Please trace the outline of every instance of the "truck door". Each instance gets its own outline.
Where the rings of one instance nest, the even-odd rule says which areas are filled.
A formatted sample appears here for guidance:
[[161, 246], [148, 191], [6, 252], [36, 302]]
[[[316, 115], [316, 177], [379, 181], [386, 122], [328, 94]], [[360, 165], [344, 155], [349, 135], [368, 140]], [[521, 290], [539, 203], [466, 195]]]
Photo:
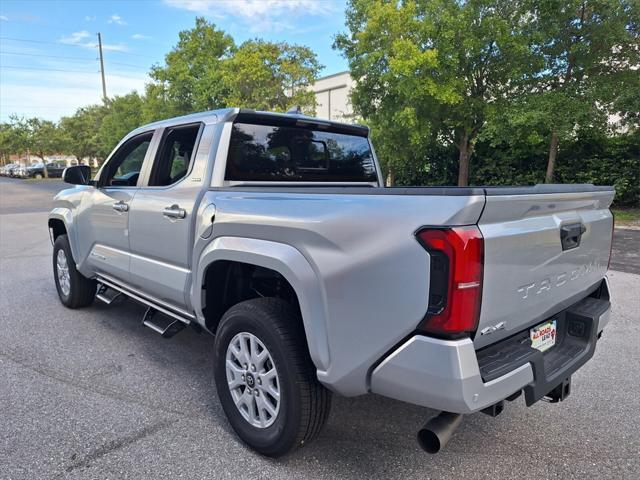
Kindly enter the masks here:
[[138, 189], [138, 182], [145, 158], [149, 156], [154, 132], [150, 131], [136, 136], [124, 142], [113, 154], [101, 170], [96, 188], [89, 189], [83, 199], [83, 204], [77, 220], [77, 231], [81, 247], [80, 258], [86, 258], [93, 271], [109, 276], [118, 281], [128, 283], [130, 263], [129, 244], [129, 212], [132, 201]]
[[165, 128], [162, 133], [156, 156], [150, 169], [145, 169], [143, 184], [133, 200], [130, 212], [131, 281], [133, 286], [162, 303], [183, 309], [187, 304], [186, 286], [191, 271], [190, 256], [193, 244], [194, 216], [198, 196], [202, 189], [202, 173], [192, 171], [203, 126], [200, 122], [183, 125]]

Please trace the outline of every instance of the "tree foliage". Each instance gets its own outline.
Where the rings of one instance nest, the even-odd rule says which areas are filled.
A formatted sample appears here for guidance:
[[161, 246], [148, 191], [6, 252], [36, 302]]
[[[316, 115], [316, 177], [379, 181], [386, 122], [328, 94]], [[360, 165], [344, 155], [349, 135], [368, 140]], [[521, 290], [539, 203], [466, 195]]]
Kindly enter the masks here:
[[[640, 4], [635, 0], [350, 0], [346, 11], [347, 31], [336, 37], [335, 46], [343, 52], [358, 83], [350, 99], [363, 123], [369, 124], [379, 158], [392, 183], [405, 185], [430, 184], [534, 184], [554, 177], [556, 181], [615, 184], [617, 204], [640, 205]], [[100, 105], [86, 106], [55, 124], [43, 120], [12, 117], [0, 126], [0, 155], [6, 164], [11, 153], [44, 157], [53, 153], [72, 154], [79, 160], [90, 158], [104, 159], [126, 133], [144, 123], [201, 110], [233, 106], [282, 111], [299, 104], [308, 113], [313, 113], [315, 97], [307, 88], [315, 80], [321, 68], [314, 53], [306, 47], [254, 39], [237, 46], [231, 37], [208, 21], [198, 17], [193, 28], [180, 33], [176, 46], [168, 53], [163, 64], [153, 66], [145, 92], [115, 97]]]
[[222, 80], [227, 89], [224, 100], [225, 106], [242, 106], [259, 110], [284, 111], [293, 106], [301, 106], [309, 113], [315, 112], [315, 94], [306, 88], [316, 79], [321, 68], [315, 55], [309, 48], [285, 43], [276, 43], [259, 40], [252, 40], [244, 43], [235, 51], [234, 55], [222, 64]]
[[489, 105], [506, 94], [530, 72], [534, 58], [526, 43], [526, 38], [519, 34], [522, 22], [519, 13], [520, 2], [505, 0], [471, 0], [463, 2], [448, 0], [408, 0], [403, 2], [351, 0], [347, 12], [347, 25], [350, 32], [337, 36], [335, 46], [343, 51], [349, 62], [353, 76], [358, 83], [352, 98], [355, 109], [377, 130], [383, 132], [390, 127], [398, 131], [393, 134], [381, 133], [392, 138], [405, 137], [410, 150], [422, 149], [436, 140], [455, 145], [459, 152], [459, 185], [466, 185], [468, 180], [468, 162], [476, 141], [486, 121]]
[[635, 0], [464, 0], [350, 0], [347, 10], [347, 31], [336, 38], [335, 47], [344, 52], [358, 85], [351, 98], [355, 109], [372, 128], [383, 163], [390, 172], [434, 172], [431, 152], [453, 144], [458, 150], [458, 185], [467, 184], [469, 159], [479, 140], [513, 145], [546, 138], [548, 156], [547, 181], [553, 177], [553, 167], [560, 143], [574, 138], [579, 129], [606, 129], [611, 115], [616, 114], [624, 125], [639, 121], [640, 82], [639, 3]]
[[640, 98], [640, 75], [637, 70], [640, 65], [640, 11], [638, 2], [633, 0], [568, 0], [560, 2], [553, 0], [527, 0], [522, 6], [526, 21], [522, 34], [527, 38], [535, 55], [543, 63], [516, 96], [503, 106], [503, 114], [496, 119], [503, 131], [513, 125], [524, 125], [547, 137], [549, 142], [546, 182], [553, 181], [555, 161], [561, 142], [574, 138], [577, 130], [583, 128], [607, 130], [609, 116], [616, 113], [620, 123], [629, 124], [638, 119], [638, 106]]
[[116, 144], [129, 132], [143, 124], [143, 106], [144, 100], [137, 92], [133, 92], [124, 96], [116, 96], [115, 98], [108, 100], [98, 132], [99, 142], [99, 156], [103, 158], [107, 156]]
[[155, 65], [151, 72], [153, 82], [148, 85], [146, 91], [147, 101], [152, 108], [146, 110], [146, 118], [155, 119], [155, 113], [159, 111], [166, 116], [233, 106], [283, 111], [294, 105], [300, 105], [312, 113], [315, 106], [315, 96], [305, 88], [316, 79], [320, 69], [315, 53], [306, 47], [289, 44], [285, 42], [275, 43], [257, 39], [248, 41], [237, 47], [232, 38], [202, 18], [197, 18], [195, 28], [180, 32], [178, 44], [165, 58], [165, 66]]
[[86, 158], [102, 158], [104, 142], [100, 139], [100, 128], [106, 113], [106, 107], [101, 105], [94, 105], [78, 109], [74, 115], [69, 117], [63, 117], [60, 121], [60, 125], [66, 137], [68, 147], [63, 151], [75, 156], [79, 160]]
[[232, 55], [236, 48], [232, 38], [201, 17], [198, 17], [194, 28], [180, 32], [177, 45], [165, 56], [165, 66], [155, 65], [149, 74], [153, 80], [147, 90], [147, 95], [153, 98], [155, 103], [166, 102], [165, 108], [175, 114], [181, 114], [218, 108], [226, 105], [225, 99], [226, 91], [225, 84], [222, 80], [222, 71], [221, 64]]

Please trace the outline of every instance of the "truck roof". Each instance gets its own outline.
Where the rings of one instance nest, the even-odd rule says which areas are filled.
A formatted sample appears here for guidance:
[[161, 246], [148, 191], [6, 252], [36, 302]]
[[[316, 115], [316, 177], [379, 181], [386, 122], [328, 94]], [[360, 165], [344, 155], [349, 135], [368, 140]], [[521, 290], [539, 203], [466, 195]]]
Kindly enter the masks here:
[[168, 127], [189, 122], [198, 122], [213, 123], [230, 121], [234, 119], [239, 115], [278, 119], [290, 119], [294, 118], [302, 122], [335, 127], [342, 129], [352, 129], [362, 135], [368, 134], [369, 130], [367, 126], [327, 120], [301, 114], [297, 113], [289, 113], [271, 112], [240, 108], [226, 108], [200, 112], [187, 115], [169, 118], [144, 125], [136, 129], [128, 135], [128, 137], [153, 128], [159, 128]]

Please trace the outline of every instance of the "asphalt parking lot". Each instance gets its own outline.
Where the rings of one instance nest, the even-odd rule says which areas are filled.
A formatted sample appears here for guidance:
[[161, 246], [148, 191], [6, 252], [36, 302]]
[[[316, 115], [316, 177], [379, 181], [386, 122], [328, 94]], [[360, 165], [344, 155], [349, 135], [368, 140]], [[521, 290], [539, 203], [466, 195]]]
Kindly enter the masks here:
[[272, 461], [244, 448], [230, 429], [214, 391], [211, 363], [212, 338], [187, 330], [168, 341], [141, 325], [142, 307], [131, 301], [109, 306], [98, 303], [84, 310], [69, 311], [59, 303], [52, 278], [51, 249], [46, 224], [50, 198], [63, 185], [58, 182], [31, 183], [0, 177], [0, 466], [0, 479], [97, 478], [229, 478], [310, 479], [413, 478], [640, 478], [640, 264], [640, 231], [616, 231], [610, 279], [614, 303], [611, 322], [598, 345], [594, 358], [573, 376], [572, 395], [562, 404], [541, 403], [527, 409], [522, 398], [506, 405], [504, 413], [495, 419], [481, 414], [467, 416], [451, 443], [436, 457], [423, 453], [415, 441], [416, 430], [435, 412], [373, 395], [351, 399], [335, 397], [329, 422], [320, 439], [286, 458]]

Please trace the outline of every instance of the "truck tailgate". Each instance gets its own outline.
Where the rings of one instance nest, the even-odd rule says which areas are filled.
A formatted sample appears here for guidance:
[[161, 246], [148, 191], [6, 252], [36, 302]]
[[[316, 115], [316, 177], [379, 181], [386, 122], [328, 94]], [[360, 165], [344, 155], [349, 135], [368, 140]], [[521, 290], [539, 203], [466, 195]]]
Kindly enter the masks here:
[[588, 294], [589, 289], [598, 285], [606, 273], [611, 245], [613, 221], [609, 208], [614, 196], [613, 188], [588, 185], [543, 185], [534, 187], [486, 189], [486, 205], [478, 224], [484, 238], [484, 272], [481, 313], [477, 332], [474, 339], [475, 348], [481, 348], [539, 323], [569, 306]]

